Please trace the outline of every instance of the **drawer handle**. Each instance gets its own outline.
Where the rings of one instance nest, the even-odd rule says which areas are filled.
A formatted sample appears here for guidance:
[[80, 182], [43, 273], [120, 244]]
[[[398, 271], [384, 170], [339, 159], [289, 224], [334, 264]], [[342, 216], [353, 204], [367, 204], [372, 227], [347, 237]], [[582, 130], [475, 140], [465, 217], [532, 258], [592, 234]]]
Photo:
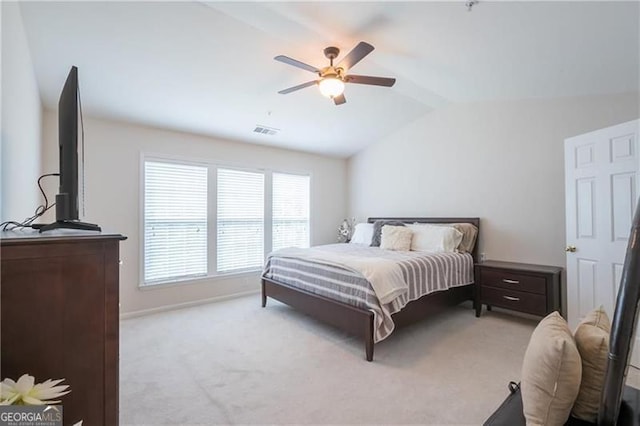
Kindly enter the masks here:
[[520, 298], [516, 297], [508, 296], [503, 296], [504, 299], [511, 301], [520, 301]]
[[501, 280], [505, 283], [510, 284], [518, 284], [521, 283], [517, 280], [505, 279]]

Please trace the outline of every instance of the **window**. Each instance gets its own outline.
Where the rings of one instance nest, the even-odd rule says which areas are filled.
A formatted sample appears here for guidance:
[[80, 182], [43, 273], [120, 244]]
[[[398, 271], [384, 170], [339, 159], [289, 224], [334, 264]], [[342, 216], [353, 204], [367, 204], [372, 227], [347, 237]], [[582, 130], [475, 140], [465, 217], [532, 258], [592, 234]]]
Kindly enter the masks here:
[[273, 238], [272, 249], [275, 250], [287, 247], [309, 247], [309, 206], [310, 180], [309, 176], [278, 173], [273, 173], [272, 178], [272, 228]]
[[264, 261], [264, 174], [260, 173], [226, 169], [218, 169], [217, 176], [217, 272], [224, 272], [251, 269], [261, 267]]
[[310, 243], [310, 177], [306, 175], [280, 173], [258, 169], [240, 169], [199, 162], [187, 163], [183, 161], [144, 156], [143, 161], [143, 209], [141, 214], [143, 222], [141, 234], [143, 257], [140, 286], [150, 286], [213, 277], [217, 275], [252, 272], [261, 270], [267, 252], [287, 247], [308, 247]]
[[145, 161], [144, 166], [144, 285], [207, 275], [207, 177], [208, 171], [206, 167], [165, 162]]

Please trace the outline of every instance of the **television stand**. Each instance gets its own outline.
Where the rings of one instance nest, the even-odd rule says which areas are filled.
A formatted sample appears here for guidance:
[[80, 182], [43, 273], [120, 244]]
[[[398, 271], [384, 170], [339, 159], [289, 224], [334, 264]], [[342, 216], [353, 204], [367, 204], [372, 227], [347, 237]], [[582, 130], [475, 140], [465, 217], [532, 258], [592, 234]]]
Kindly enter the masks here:
[[42, 225], [31, 225], [35, 229], [39, 229], [40, 233], [52, 230], [59, 229], [68, 229], [81, 230], [96, 231], [101, 232], [101, 227], [95, 224], [87, 223], [79, 221], [71, 220], [59, 220], [50, 224]]

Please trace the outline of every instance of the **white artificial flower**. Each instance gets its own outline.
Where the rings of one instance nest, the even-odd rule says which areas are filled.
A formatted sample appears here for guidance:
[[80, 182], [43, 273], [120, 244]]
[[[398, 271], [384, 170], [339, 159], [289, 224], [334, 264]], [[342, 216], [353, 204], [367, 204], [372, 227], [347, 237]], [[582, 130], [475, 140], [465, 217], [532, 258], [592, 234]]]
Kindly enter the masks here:
[[355, 226], [355, 218], [349, 219], [344, 219], [342, 223], [338, 228], [338, 241], [347, 241], [351, 239]]
[[65, 379], [51, 380], [51, 379], [36, 385], [34, 377], [24, 373], [16, 382], [9, 378], [4, 379], [0, 384], [0, 405], [40, 405], [60, 403], [60, 400], [53, 400], [70, 392], [66, 389], [70, 386], [66, 385], [56, 386]]

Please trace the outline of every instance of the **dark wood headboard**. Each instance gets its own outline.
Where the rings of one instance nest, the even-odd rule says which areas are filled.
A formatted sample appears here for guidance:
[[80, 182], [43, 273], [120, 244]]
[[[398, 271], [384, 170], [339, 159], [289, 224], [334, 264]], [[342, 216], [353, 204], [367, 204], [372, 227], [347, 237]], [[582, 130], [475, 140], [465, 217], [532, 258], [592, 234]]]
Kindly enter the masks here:
[[455, 218], [448, 217], [442, 218], [420, 217], [371, 217], [367, 219], [367, 223], [373, 223], [378, 220], [393, 220], [405, 223], [416, 223], [414, 222], [423, 223], [441, 224], [454, 223], [469, 223], [474, 225], [478, 230], [478, 234], [472, 254], [475, 263], [479, 262], [478, 254], [478, 250], [480, 234], [480, 218]]

